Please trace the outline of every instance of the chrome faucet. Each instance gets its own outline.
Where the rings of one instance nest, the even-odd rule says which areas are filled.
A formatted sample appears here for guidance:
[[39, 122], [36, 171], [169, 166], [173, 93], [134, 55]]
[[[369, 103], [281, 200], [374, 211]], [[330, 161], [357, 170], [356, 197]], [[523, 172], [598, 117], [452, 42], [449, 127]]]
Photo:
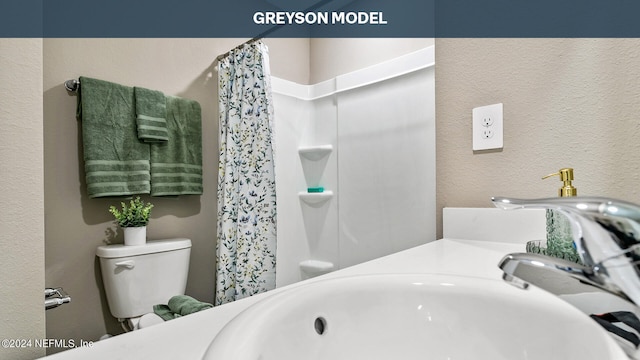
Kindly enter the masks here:
[[507, 255], [499, 264], [507, 281], [518, 278], [526, 283], [534, 283], [538, 276], [524, 279], [527, 275], [522, 273], [525, 267], [545, 272], [551, 271], [578, 280], [584, 285], [588, 285], [615, 295], [636, 305], [640, 305], [640, 222], [640, 206], [631, 203], [613, 199], [593, 197], [572, 197], [525, 200], [500, 197], [493, 197], [492, 201], [496, 207], [505, 209], [536, 208], [555, 209], [566, 215], [571, 221], [574, 243], [583, 265], [542, 255], [523, 253]]
[[622, 322], [640, 332], [640, 206], [624, 201], [595, 197], [563, 197], [526, 200], [500, 197], [493, 197], [492, 201], [496, 207], [504, 209], [538, 208], [559, 210], [570, 219], [574, 244], [583, 264], [538, 254], [528, 253], [515, 253], [506, 255], [499, 264], [503, 272], [503, 279], [519, 287], [526, 289], [531, 284], [557, 295], [590, 316], [609, 331], [617, 336], [618, 342], [631, 358], [639, 359], [640, 339], [637, 335], [614, 325], [608, 321]]

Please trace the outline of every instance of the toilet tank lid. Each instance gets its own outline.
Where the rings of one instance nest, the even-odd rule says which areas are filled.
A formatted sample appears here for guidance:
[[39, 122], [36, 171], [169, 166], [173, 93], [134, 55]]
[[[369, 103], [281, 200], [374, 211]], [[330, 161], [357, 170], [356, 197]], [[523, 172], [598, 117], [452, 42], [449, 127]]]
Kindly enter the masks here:
[[122, 244], [105, 245], [97, 247], [96, 254], [97, 256], [103, 258], [116, 258], [150, 254], [183, 249], [191, 247], [191, 240], [184, 238], [175, 238], [169, 239], [147, 241], [146, 245], [130, 246], [126, 246]]

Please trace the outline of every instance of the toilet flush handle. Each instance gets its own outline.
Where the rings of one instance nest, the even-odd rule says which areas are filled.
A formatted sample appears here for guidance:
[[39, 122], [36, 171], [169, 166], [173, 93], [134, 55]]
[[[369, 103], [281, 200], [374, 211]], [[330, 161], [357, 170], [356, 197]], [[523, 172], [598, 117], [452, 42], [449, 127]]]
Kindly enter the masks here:
[[115, 263], [115, 266], [118, 267], [124, 267], [128, 269], [133, 269], [135, 266], [135, 262], [132, 260], [125, 260], [127, 261], [123, 261]]

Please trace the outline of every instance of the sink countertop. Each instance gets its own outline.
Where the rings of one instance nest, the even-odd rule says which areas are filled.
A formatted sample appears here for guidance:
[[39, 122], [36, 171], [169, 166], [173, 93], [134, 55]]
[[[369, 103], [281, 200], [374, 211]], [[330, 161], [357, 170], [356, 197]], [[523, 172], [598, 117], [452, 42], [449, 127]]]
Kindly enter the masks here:
[[91, 347], [83, 347], [65, 351], [46, 357], [52, 360], [94, 359], [99, 360], [136, 359], [201, 359], [212, 340], [224, 325], [245, 309], [256, 302], [274, 293], [319, 280], [354, 275], [390, 273], [423, 273], [471, 276], [500, 280], [502, 274], [497, 265], [505, 254], [524, 251], [525, 244], [503, 243], [453, 239], [441, 239], [387, 256], [333, 272], [322, 276], [300, 282], [217, 307], [140, 330], [116, 336], [93, 343]]

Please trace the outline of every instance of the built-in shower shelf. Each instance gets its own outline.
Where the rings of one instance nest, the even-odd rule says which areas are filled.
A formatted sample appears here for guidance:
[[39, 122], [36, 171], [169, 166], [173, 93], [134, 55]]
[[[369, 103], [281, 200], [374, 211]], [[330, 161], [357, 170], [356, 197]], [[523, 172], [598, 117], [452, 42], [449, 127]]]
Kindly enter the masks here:
[[312, 205], [321, 204], [327, 201], [333, 197], [333, 191], [323, 191], [325, 192], [315, 193], [303, 192], [299, 192], [299, 198], [306, 203]]
[[330, 143], [326, 145], [311, 146], [299, 147], [298, 151], [301, 156], [309, 160], [313, 160], [315, 161], [319, 160], [328, 155], [333, 151], [333, 147]]

